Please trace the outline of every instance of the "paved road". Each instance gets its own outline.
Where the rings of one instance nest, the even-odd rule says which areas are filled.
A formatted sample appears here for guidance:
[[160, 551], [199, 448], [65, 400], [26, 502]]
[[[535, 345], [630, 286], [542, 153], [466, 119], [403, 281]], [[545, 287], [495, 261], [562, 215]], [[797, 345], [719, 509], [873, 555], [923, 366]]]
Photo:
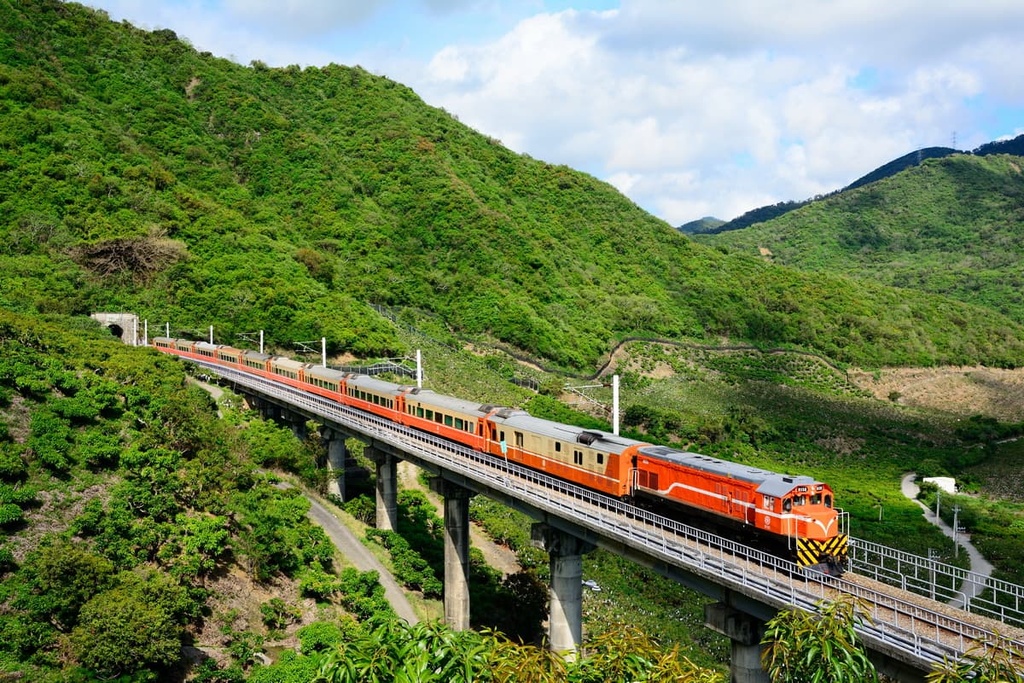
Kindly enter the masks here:
[[[962, 608], [968, 599], [972, 599], [982, 593], [985, 587], [985, 580], [992, 575], [993, 567], [977, 550], [970, 542], [969, 537], [964, 533], [956, 535], [956, 540], [967, 552], [970, 559], [970, 570], [984, 578], [965, 582], [960, 593], [955, 597], [948, 601], [951, 605]], [[939, 527], [942, 532], [949, 538], [954, 538], [953, 529], [920, 501], [915, 498], [920, 490], [915, 481], [916, 473], [911, 472], [905, 475], [901, 482], [902, 493], [907, 497], [914, 500], [922, 507], [926, 519]]]

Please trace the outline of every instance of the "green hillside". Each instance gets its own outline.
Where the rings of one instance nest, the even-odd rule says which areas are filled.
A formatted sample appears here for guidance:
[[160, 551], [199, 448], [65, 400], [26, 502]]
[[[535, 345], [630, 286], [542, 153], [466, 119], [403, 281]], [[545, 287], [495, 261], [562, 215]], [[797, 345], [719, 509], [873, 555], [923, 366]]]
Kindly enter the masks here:
[[811, 204], [780, 218], [742, 230], [698, 238], [703, 242], [754, 255], [767, 248], [773, 262], [814, 271], [847, 274], [888, 285], [939, 294], [992, 309], [1019, 322], [1024, 321], [1024, 193], [1023, 157], [1007, 155], [978, 156], [957, 155], [925, 162], [884, 180]]
[[629, 335], [744, 339], [767, 345], [795, 345], [864, 366], [974, 362], [1017, 366], [1024, 360], [1024, 327], [982, 309], [827, 275], [809, 275], [700, 246], [638, 208], [611, 187], [587, 175], [520, 156], [424, 103], [410, 89], [356, 67], [269, 68], [257, 62], [245, 67], [198, 52], [169, 30], [141, 31], [78, 5], [49, 0], [0, 1], [0, 305], [24, 312], [76, 313], [127, 308], [154, 322], [171, 321], [172, 334], [202, 334], [214, 324], [219, 341], [235, 341], [236, 333], [266, 329], [269, 341], [282, 346], [326, 336], [333, 351], [379, 354], [403, 350], [394, 330], [366, 304], [380, 303], [432, 312], [461, 337], [499, 340], [566, 367], [592, 368], [615, 340]]

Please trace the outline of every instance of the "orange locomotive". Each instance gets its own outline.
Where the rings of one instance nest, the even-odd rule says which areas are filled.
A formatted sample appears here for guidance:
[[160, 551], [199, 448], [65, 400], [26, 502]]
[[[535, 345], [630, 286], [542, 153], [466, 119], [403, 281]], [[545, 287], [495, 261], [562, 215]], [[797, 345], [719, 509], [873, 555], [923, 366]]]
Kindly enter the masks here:
[[458, 442], [476, 450], [527, 466], [612, 496], [657, 503], [683, 513], [695, 511], [755, 539], [770, 550], [792, 558], [800, 565], [840, 574], [846, 562], [848, 536], [842, 528], [845, 515], [835, 508], [832, 488], [808, 476], [791, 476], [618, 436], [533, 417], [525, 411], [464, 400], [413, 387], [261, 353], [206, 343], [159, 337], [152, 342], [158, 350], [255, 374]]

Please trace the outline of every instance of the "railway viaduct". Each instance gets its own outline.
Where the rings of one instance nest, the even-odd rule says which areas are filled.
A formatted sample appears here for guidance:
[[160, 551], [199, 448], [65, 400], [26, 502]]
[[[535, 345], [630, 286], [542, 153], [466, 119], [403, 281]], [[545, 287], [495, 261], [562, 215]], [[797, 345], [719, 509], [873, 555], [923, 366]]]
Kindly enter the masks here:
[[[344, 442], [348, 437], [360, 440], [376, 468], [377, 527], [394, 530], [397, 516], [397, 461], [406, 459], [431, 474], [433, 488], [444, 497], [444, 606], [446, 623], [454, 629], [469, 629], [468, 553], [469, 547], [469, 498], [484, 494], [536, 519], [531, 532], [535, 542], [549, 552], [551, 574], [549, 634], [550, 647], [571, 657], [582, 641], [582, 555], [597, 546], [617, 553], [716, 600], [705, 612], [707, 626], [728, 636], [732, 643], [732, 682], [767, 683], [760, 661], [761, 628], [778, 610], [796, 608], [814, 611], [816, 603], [847, 593], [867, 603], [870, 622], [858, 626], [858, 634], [879, 671], [906, 683], [923, 682], [935, 662], [963, 657], [996, 646], [1024, 651], [1024, 632], [974, 614], [949, 609], [900, 589], [856, 576], [840, 578], [798, 572], [789, 562], [536, 472], [480, 454], [458, 445], [247, 373], [193, 359], [205, 373], [245, 395], [266, 417], [289, 423], [300, 437], [310, 422], [317, 424], [327, 447], [329, 466], [335, 473], [331, 492], [343, 496], [345, 471], [351, 471]], [[1018, 612], [1024, 592], [1014, 586]], [[884, 556], [874, 575], [884, 574]], [[1024, 615], [1012, 612], [1019, 623]]]

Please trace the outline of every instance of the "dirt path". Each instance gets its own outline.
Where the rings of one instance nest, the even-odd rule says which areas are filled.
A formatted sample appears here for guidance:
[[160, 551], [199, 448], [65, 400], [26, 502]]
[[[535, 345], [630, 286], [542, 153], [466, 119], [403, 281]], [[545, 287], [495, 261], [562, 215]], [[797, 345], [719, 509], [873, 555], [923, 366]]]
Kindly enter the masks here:
[[970, 600], [981, 594], [985, 588], [986, 579], [992, 575], [993, 567], [970, 542], [965, 534], [954, 535], [953, 529], [915, 497], [919, 494], [919, 488], [915, 482], [916, 473], [905, 474], [901, 482], [901, 489], [903, 494], [916, 502], [923, 509], [926, 519], [940, 528], [947, 537], [954, 539], [966, 550], [970, 559], [970, 572], [984, 577], [979, 580], [966, 581], [958, 595], [947, 602], [951, 605], [962, 608]]
[[[376, 571], [388, 601], [397, 615], [412, 625], [418, 623], [419, 619], [402, 588], [387, 569], [376, 559], [344, 524], [318, 499], [307, 492], [302, 492], [311, 505], [308, 515], [312, 521], [321, 527], [341, 554], [360, 571]], [[219, 386], [199, 381], [195, 383], [212, 395], [215, 401], [224, 394]], [[283, 482], [278, 486], [291, 487], [291, 483]]]
[[379, 582], [384, 588], [386, 598], [398, 616], [412, 625], [418, 623], [419, 619], [401, 587], [389, 572], [363, 545], [344, 524], [340, 522], [330, 510], [317, 499], [307, 494], [306, 496], [311, 506], [308, 515], [317, 525], [321, 526], [339, 551], [360, 571], [376, 571], [379, 575]]

